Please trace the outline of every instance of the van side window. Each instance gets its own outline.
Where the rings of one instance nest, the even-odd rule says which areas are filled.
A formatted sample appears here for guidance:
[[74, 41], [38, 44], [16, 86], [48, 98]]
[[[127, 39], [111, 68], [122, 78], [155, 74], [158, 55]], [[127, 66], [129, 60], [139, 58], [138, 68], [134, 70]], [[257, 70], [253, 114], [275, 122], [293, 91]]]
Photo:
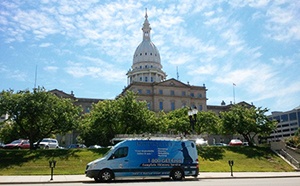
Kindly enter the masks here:
[[115, 159], [118, 158], [126, 157], [128, 154], [128, 147], [122, 147], [118, 149], [117, 149], [114, 154], [114, 157]]

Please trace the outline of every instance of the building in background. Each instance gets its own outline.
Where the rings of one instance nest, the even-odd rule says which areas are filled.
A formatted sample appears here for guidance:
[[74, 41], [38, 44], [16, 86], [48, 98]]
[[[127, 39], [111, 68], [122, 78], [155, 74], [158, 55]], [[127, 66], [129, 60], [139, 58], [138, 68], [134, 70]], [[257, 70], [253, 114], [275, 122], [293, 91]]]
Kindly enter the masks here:
[[0, 123], [3, 122], [8, 119], [8, 114], [3, 114], [5, 115], [0, 116]]
[[[64, 92], [60, 90], [55, 89], [50, 91], [48, 92], [50, 92], [57, 96], [57, 97], [70, 99], [74, 101], [74, 105], [82, 107], [83, 111], [83, 114], [88, 113], [89, 113], [92, 108], [92, 105], [97, 103], [104, 100], [102, 99], [82, 98], [75, 97], [73, 91], [69, 94]], [[57, 134], [56, 137], [60, 145], [60, 146], [67, 147], [72, 144], [74, 144], [78, 143], [78, 137], [80, 133], [80, 131], [76, 130], [74, 130], [64, 135]]]
[[128, 84], [122, 92], [121, 95], [125, 95], [127, 90], [132, 91], [138, 94], [137, 100], [146, 101], [149, 109], [156, 112], [161, 111], [167, 112], [184, 107], [196, 107], [200, 111], [207, 111], [207, 106], [206, 89], [205, 85], [201, 86], [190, 85], [189, 83], [186, 84], [173, 78], [169, 79], [166, 79], [167, 75], [162, 69], [161, 58], [158, 49], [151, 40], [151, 28], [148, 19], [147, 11], [146, 14], [142, 29], [143, 34], [142, 41], [135, 50], [133, 57], [133, 64], [127, 74], [128, 80], [127, 79]]
[[300, 127], [300, 106], [297, 107], [289, 111], [283, 112], [272, 112], [268, 119], [275, 120], [278, 122], [277, 127], [272, 133], [268, 139], [268, 141], [279, 141], [283, 139], [285, 139], [294, 135]]

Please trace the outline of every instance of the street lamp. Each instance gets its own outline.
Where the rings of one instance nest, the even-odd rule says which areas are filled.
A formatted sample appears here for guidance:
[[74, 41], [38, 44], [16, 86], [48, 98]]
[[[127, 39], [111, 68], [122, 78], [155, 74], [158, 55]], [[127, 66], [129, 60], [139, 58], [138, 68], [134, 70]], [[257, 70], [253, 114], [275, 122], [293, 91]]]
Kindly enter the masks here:
[[195, 127], [197, 120], [197, 115], [198, 111], [196, 106], [194, 106], [193, 110], [190, 106], [190, 110], [189, 108], [188, 113], [189, 118], [192, 131], [193, 134], [194, 132]]

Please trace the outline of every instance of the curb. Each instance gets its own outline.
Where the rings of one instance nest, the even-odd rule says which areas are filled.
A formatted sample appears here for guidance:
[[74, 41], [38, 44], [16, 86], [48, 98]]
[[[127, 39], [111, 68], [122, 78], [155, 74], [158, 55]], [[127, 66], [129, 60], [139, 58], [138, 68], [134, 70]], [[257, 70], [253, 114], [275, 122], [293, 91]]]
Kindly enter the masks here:
[[[211, 176], [192, 178], [188, 178], [185, 180], [192, 180], [196, 181], [212, 179], [251, 179], [255, 178], [256, 179], [277, 178], [291, 178], [300, 177], [300, 175], [286, 175], [282, 176], [236, 176], [238, 177], [232, 176], [225, 177], [223, 176], [217, 176], [209, 177]], [[0, 182], [0, 185], [15, 184], [44, 184], [63, 183], [94, 183], [94, 180], [90, 179], [92, 180], [73, 180], [67, 181], [69, 180], [63, 181], [57, 181], [53, 180], [45, 181], [28, 181], [30, 182], [22, 181], [15, 181], [17, 182], [10, 181], [4, 182]], [[134, 179], [135, 182], [136, 181], [147, 180], [145, 179]], [[120, 181], [133, 181], [132, 179], [128, 179], [130, 180], [117, 180]], [[161, 179], [156, 179], [159, 180], [163, 180]]]

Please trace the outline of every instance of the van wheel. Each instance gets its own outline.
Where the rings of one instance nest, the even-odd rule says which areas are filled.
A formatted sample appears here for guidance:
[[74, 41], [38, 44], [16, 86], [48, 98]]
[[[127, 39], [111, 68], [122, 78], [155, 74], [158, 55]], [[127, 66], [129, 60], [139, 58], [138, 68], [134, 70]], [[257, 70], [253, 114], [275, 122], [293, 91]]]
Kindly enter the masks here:
[[110, 170], [106, 169], [106, 170], [101, 171], [99, 175], [99, 177], [100, 181], [107, 182], [111, 181], [113, 178], [113, 172]]
[[184, 177], [183, 172], [181, 169], [174, 169], [171, 173], [171, 178], [175, 181], [181, 181], [183, 178]]

